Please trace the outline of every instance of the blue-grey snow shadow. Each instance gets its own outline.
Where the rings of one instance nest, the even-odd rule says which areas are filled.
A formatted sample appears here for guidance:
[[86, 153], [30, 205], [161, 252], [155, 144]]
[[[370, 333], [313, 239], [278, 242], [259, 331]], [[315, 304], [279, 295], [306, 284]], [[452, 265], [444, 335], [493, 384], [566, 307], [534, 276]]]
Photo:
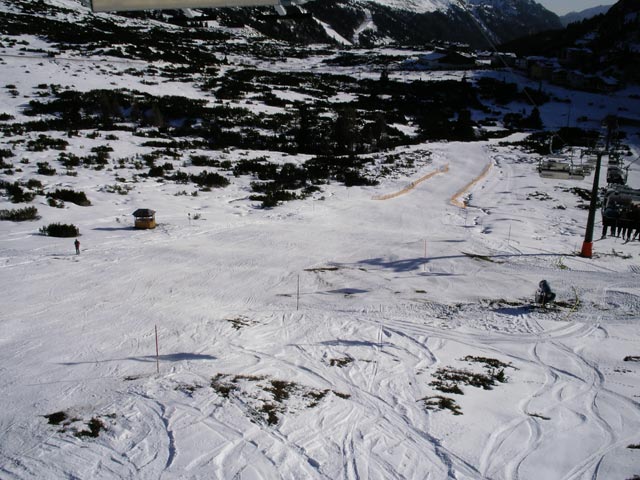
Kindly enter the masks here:
[[341, 294], [350, 295], [362, 293], [366, 293], [369, 291], [367, 290], [352, 288], [343, 288], [341, 289], [337, 289], [328, 291], [327, 293], [337, 293]]
[[93, 228], [93, 230], [102, 231], [120, 231], [125, 230], [123, 231], [132, 230], [136, 230], [136, 228], [132, 226], [124, 226], [120, 227], [97, 227]]
[[[393, 261], [380, 258], [368, 259], [357, 262], [358, 265], [368, 265], [392, 270], [396, 272], [406, 272], [418, 269], [423, 265], [434, 261], [464, 258], [475, 260], [472, 254], [463, 254], [457, 255], [450, 255], [435, 257], [421, 257], [409, 259], [397, 260]], [[491, 259], [495, 259], [515, 257], [570, 257], [575, 255], [571, 253], [527, 253], [523, 254], [520, 253], [516, 254], [505, 254], [483, 255], [481, 256]]]
[[345, 340], [338, 339], [334, 340], [319, 342], [320, 345], [335, 346], [347, 346], [356, 347], [360, 346], [365, 347], [388, 346], [392, 346], [393, 344], [386, 342], [380, 342], [353, 340]]
[[[203, 360], [216, 360], [215, 356], [203, 354], [185, 353], [176, 353], [172, 354], [159, 355], [158, 359], [162, 361], [169, 361], [176, 362], [180, 361]], [[71, 365], [90, 364], [129, 360], [143, 362], [156, 362], [156, 355], [148, 355], [146, 356], [121, 358], [91, 361], [73, 362], [64, 362], [59, 364], [64, 365]]]
[[415, 270], [421, 267], [425, 263], [429, 260], [421, 256], [420, 258], [407, 259], [401, 260], [391, 261], [380, 258], [368, 259], [359, 261], [358, 264], [362, 264], [379, 267], [392, 270], [396, 272], [405, 272]]
[[521, 305], [523, 306], [494, 308], [493, 312], [504, 315], [519, 316], [530, 313], [532, 309], [531, 305]]

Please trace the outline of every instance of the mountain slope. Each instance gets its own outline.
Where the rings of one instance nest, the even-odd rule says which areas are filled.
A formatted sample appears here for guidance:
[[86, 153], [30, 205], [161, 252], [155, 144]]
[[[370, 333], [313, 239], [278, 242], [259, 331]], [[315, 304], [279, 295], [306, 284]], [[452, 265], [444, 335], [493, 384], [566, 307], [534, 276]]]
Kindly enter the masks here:
[[552, 57], [560, 57], [564, 49], [571, 48], [589, 49], [590, 57], [581, 68], [594, 72], [598, 71], [631, 82], [640, 82], [640, 3], [636, 0], [621, 0], [612, 6], [606, 14], [571, 24], [564, 29], [544, 32], [515, 40], [501, 46], [502, 50], [515, 52], [521, 56], [538, 55]]
[[588, 19], [602, 14], [606, 14], [611, 7], [611, 5], [602, 5], [587, 9], [577, 12], [571, 12], [567, 14], [560, 17], [561, 22], [565, 26], [570, 25], [568, 24]]

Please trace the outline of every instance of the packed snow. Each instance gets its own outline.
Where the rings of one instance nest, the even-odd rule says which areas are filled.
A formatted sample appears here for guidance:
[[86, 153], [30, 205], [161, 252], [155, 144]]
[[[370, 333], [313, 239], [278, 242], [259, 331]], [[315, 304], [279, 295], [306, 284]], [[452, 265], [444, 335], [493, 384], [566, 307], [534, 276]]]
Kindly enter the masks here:
[[[412, 174], [389, 176], [374, 187], [325, 186], [321, 194], [264, 210], [248, 199], [248, 179], [236, 178], [224, 189], [184, 195], [185, 186], [150, 178], [132, 184], [128, 195], [107, 192], [114, 171], [81, 169], [77, 177], [36, 175], [36, 162], [53, 161], [59, 152], [29, 152], [14, 138], [2, 138], [0, 146], [29, 161], [6, 180], [38, 178], [50, 189], [67, 188], [86, 192], [93, 205], [53, 208], [40, 196], [33, 202], [42, 218], [35, 222], [0, 222], [0, 287], [4, 304], [0, 316], [0, 388], [4, 394], [0, 414], [0, 477], [10, 479], [52, 478], [387, 479], [626, 479], [640, 474], [640, 242], [601, 236], [598, 213], [593, 259], [578, 257], [588, 213], [573, 187], [591, 190], [593, 174], [578, 182], [539, 178], [535, 157], [501, 141], [430, 143], [397, 148], [398, 156], [422, 156]], [[0, 110], [23, 122], [22, 110], [38, 84], [50, 81], [80, 89], [123, 88], [195, 98], [201, 94], [191, 83], [144, 84], [136, 77], [108, 73], [129, 66], [103, 59], [76, 62], [68, 59], [12, 57], [4, 50]], [[609, 96], [574, 94], [572, 117], [612, 114], [631, 102], [627, 91]], [[460, 382], [461, 393], [442, 393], [433, 382], [448, 371], [492, 376], [502, 370], [502, 378], [487, 389]], [[76, 255], [72, 240], [39, 235], [38, 228], [57, 221], [80, 227], [80, 254]], [[146, 152], [128, 132], [115, 132], [113, 159]], [[158, 227], [151, 230], [134, 230], [132, 212], [139, 208], [155, 209]], [[557, 295], [554, 305], [533, 306], [535, 289], [545, 278]], [[566, 104], [550, 104], [541, 109], [546, 122], [567, 123]], [[107, 140], [70, 137], [68, 151], [80, 154]], [[638, 129], [626, 131], [634, 159], [640, 154]], [[630, 167], [628, 185], [640, 187], [640, 161]], [[224, 154], [231, 161], [264, 153], [232, 150]], [[15, 84], [21, 96], [10, 96], [4, 84]], [[17, 208], [3, 196], [0, 209]]]

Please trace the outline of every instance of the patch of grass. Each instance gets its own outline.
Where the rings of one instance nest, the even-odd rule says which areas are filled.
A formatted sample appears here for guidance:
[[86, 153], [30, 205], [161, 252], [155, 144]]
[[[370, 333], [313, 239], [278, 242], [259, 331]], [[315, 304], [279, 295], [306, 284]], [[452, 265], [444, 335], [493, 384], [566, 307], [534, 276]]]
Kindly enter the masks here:
[[76, 432], [75, 435], [76, 437], [81, 438], [86, 437], [95, 438], [99, 436], [100, 431], [106, 430], [106, 426], [98, 417], [94, 417], [88, 422], [87, 426], [90, 430], [81, 430]]
[[233, 328], [237, 330], [240, 330], [241, 328], [251, 326], [256, 324], [256, 322], [252, 321], [247, 318], [243, 316], [238, 316], [240, 317], [231, 318], [227, 318], [226, 321], [230, 322]]
[[234, 381], [226, 381], [223, 379], [228, 378], [228, 375], [222, 374], [217, 374], [212, 380], [210, 386], [221, 396], [225, 398], [229, 398], [230, 394], [238, 389], [238, 387]]
[[354, 361], [354, 359], [350, 357], [343, 357], [339, 358], [331, 358], [329, 361], [330, 366], [336, 366], [341, 368], [346, 366]]
[[470, 258], [477, 260], [489, 262], [494, 263], [498, 263], [500, 262], [495, 262], [491, 257], [484, 255], [470, 253], [466, 252], [462, 252], [464, 255]]
[[496, 369], [502, 368], [502, 369], [510, 367], [516, 369], [509, 363], [505, 363], [499, 360], [493, 358], [478, 356], [472, 356], [468, 355], [462, 359], [464, 361], [484, 364], [489, 367]]
[[438, 369], [434, 375], [437, 379], [429, 385], [437, 386], [439, 383], [448, 386], [462, 384], [482, 388], [486, 390], [491, 390], [496, 383], [496, 378], [494, 375], [488, 374], [477, 373], [466, 370], [456, 369], [448, 367]]
[[265, 402], [262, 406], [260, 410], [266, 417], [266, 421], [268, 425], [273, 425], [277, 424], [279, 419], [277, 415], [278, 411], [278, 407], [271, 403]]
[[446, 382], [439, 380], [434, 380], [429, 384], [434, 387], [434, 389], [444, 393], [449, 393], [454, 394], [463, 395], [464, 393], [456, 383], [450, 382]]
[[449, 410], [455, 415], [462, 415], [461, 409], [454, 399], [447, 397], [437, 395], [435, 396], [428, 396], [418, 401], [422, 401], [424, 405], [427, 410]]
[[194, 384], [195, 385], [185, 384], [180, 384], [175, 387], [175, 391], [179, 391], [190, 397], [192, 397], [196, 390], [202, 388], [202, 385]]
[[265, 388], [265, 391], [270, 392], [273, 396], [274, 400], [281, 403], [289, 399], [291, 393], [296, 390], [297, 385], [294, 383], [281, 380], [272, 379], [270, 382], [272, 386]]
[[68, 418], [68, 415], [63, 411], [59, 411], [51, 414], [45, 415], [43, 416], [48, 419], [48, 423], [54, 425], [58, 425], [64, 421]]
[[[250, 418], [259, 423], [263, 422], [269, 425], [274, 425], [278, 423], [280, 415], [288, 413], [300, 408], [312, 408], [316, 406], [331, 392], [343, 399], [348, 399], [349, 395], [327, 389], [322, 390], [311, 388], [292, 382], [261, 376], [235, 375], [218, 374], [212, 379], [211, 386], [223, 398], [233, 398], [241, 399], [241, 404]], [[240, 384], [241, 381], [252, 383], [259, 389], [249, 387], [245, 384]], [[268, 399], [264, 394], [268, 394]]]

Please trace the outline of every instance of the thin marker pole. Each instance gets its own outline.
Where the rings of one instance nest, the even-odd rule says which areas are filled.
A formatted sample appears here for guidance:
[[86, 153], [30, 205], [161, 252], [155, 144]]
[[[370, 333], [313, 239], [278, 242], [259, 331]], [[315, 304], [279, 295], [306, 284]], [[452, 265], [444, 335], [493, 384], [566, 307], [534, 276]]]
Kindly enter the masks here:
[[296, 311], [300, 310], [299, 309], [299, 305], [300, 289], [300, 276], [298, 273], [297, 280], [297, 294], [296, 307]]
[[427, 242], [425, 238], [424, 243], [424, 257], [423, 268], [423, 272], [426, 272], [427, 251]]
[[156, 359], [157, 373], [159, 373], [159, 351], [158, 340], [157, 325], [155, 325], [155, 331], [156, 351]]
[[512, 228], [511, 222], [509, 226], [508, 241], [508, 246], [510, 246], [510, 242], [511, 230], [511, 226]]

